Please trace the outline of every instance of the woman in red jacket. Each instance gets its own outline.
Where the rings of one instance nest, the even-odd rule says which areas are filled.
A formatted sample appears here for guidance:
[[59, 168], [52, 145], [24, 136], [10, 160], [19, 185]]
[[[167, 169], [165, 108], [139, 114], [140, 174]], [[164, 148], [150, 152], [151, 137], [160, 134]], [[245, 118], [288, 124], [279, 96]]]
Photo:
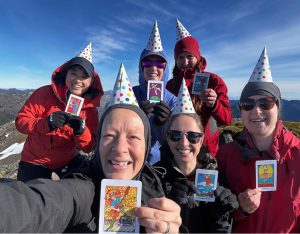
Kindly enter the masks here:
[[[229, 125], [232, 119], [231, 110], [227, 93], [227, 87], [224, 81], [216, 74], [205, 71], [206, 65], [206, 59], [200, 55], [200, 49], [197, 40], [189, 34], [189, 33], [177, 19], [177, 41], [174, 48], [175, 66], [173, 72], [173, 79], [169, 80], [167, 84], [167, 89], [177, 96], [183, 78], [184, 78], [192, 99], [197, 114], [201, 116], [202, 125], [204, 126], [205, 130], [204, 146], [207, 147], [212, 156], [215, 156], [218, 149], [219, 135], [217, 127], [217, 124], [225, 125]], [[192, 94], [193, 80], [196, 72], [204, 73], [209, 75], [208, 87], [202, 91], [201, 95], [196, 95]]]
[[[273, 83], [266, 50], [264, 50], [257, 64], [249, 81], [243, 90], [240, 98], [239, 105], [242, 121], [245, 127], [243, 131], [236, 136], [234, 141], [221, 146], [217, 155], [220, 177], [223, 181], [224, 186], [229, 187], [238, 197], [240, 209], [236, 211], [233, 224], [233, 232], [262, 233], [300, 233], [300, 227], [300, 140], [293, 133], [285, 129], [280, 119], [281, 105], [281, 96], [279, 88]], [[258, 190], [256, 184], [255, 165], [258, 160], [277, 160], [277, 187], [275, 191], [268, 191], [262, 192]]]
[[[21, 160], [19, 164], [18, 175], [18, 180], [25, 182], [32, 179], [39, 178], [50, 178], [53, 171], [60, 176], [65, 166], [69, 164], [78, 153], [79, 149], [88, 154], [95, 148], [95, 141], [96, 131], [98, 124], [98, 112], [97, 108], [100, 104], [100, 100], [103, 95], [103, 91], [99, 76], [95, 71], [91, 59], [91, 43], [78, 56], [68, 61], [53, 72], [52, 77], [52, 85], [46, 85], [36, 90], [28, 99], [19, 112], [15, 122], [16, 127], [19, 132], [28, 135], [21, 154]], [[84, 102], [79, 116], [74, 115], [64, 112], [70, 93], [84, 98]]]

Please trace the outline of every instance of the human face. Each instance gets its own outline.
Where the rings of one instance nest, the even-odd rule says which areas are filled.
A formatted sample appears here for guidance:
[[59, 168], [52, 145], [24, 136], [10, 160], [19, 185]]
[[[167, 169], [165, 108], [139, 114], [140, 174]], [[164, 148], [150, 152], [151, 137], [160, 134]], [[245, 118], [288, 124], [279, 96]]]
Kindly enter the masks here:
[[187, 52], [183, 52], [177, 57], [176, 64], [179, 69], [194, 68], [196, 66], [197, 62], [197, 58], [191, 53]]
[[[145, 80], [150, 80], [161, 81], [164, 73], [164, 71], [166, 64], [165, 60], [161, 57], [156, 55], [151, 55], [146, 57], [145, 57], [142, 62], [143, 72]], [[143, 62], [145, 61], [152, 62], [158, 62], [163, 63], [164, 67], [160, 67], [154, 64], [150, 66], [143, 66]]]
[[92, 78], [87, 75], [85, 69], [78, 65], [74, 65], [76, 66], [72, 66], [67, 72], [66, 79], [66, 85], [68, 89], [71, 93], [76, 95], [81, 96], [86, 92], [91, 85], [92, 81]]
[[[274, 105], [271, 109], [267, 110], [260, 107], [258, 106], [260, 105], [254, 105], [256, 106], [252, 109], [248, 111], [241, 109], [241, 118], [243, 123], [249, 132], [254, 138], [257, 137], [266, 137], [271, 135], [274, 131], [275, 130], [278, 119], [278, 109], [277, 105]], [[262, 98], [266, 98], [266, 96], [256, 95], [254, 96], [249, 97], [249, 99], [257, 100]]]
[[[201, 145], [202, 147], [203, 137], [201, 137], [199, 142], [193, 144], [188, 140], [186, 135], [183, 135], [181, 139], [179, 141], [175, 142], [172, 141], [168, 135], [167, 139], [170, 149], [174, 156], [174, 159], [179, 167], [181, 163], [182, 164], [196, 163], [197, 157], [200, 151]], [[184, 115], [178, 115], [171, 124], [170, 130], [177, 130], [186, 133], [191, 131], [201, 133], [200, 127], [199, 126], [194, 118], [190, 116]]]
[[111, 179], [132, 179], [140, 170], [144, 162], [146, 150], [144, 132], [144, 126], [140, 117], [134, 112], [128, 109], [118, 108], [113, 110], [108, 114], [103, 123], [101, 133], [99, 148], [101, 162], [105, 177]]

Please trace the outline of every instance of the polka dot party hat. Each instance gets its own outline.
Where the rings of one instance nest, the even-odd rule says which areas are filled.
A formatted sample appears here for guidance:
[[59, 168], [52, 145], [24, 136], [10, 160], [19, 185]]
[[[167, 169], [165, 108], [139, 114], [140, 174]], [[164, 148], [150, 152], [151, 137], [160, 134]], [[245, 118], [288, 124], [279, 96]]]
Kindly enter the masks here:
[[119, 71], [117, 78], [115, 82], [114, 88], [112, 93], [110, 99], [108, 106], [119, 104], [129, 104], [138, 106], [138, 103], [132, 89], [132, 87], [130, 83], [124, 67], [123, 63], [121, 63]]
[[172, 115], [174, 115], [184, 113], [191, 113], [189, 114], [195, 113], [195, 111], [190, 95], [184, 79], [183, 78], [180, 89], [178, 96], [178, 99], [175, 107], [172, 113]]
[[158, 26], [156, 21], [153, 27], [153, 29], [150, 35], [148, 43], [146, 47], [146, 51], [147, 50], [155, 52], [158, 52], [163, 50], [163, 49], [159, 32]]
[[90, 42], [78, 55], [77, 57], [82, 57], [86, 59], [90, 62], [92, 63], [92, 45]]
[[177, 42], [182, 39], [186, 37], [190, 37], [191, 35], [187, 30], [181, 23], [177, 18], [176, 20], [176, 42]]
[[249, 82], [273, 82], [271, 73], [270, 66], [267, 53], [266, 47], [265, 47], [261, 54], [261, 55], [255, 67], [249, 80]]

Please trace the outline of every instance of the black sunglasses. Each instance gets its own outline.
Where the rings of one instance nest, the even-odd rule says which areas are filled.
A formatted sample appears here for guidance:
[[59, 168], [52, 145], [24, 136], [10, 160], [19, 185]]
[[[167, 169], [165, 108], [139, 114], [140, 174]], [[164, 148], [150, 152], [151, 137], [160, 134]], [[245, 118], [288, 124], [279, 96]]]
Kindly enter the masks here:
[[248, 111], [252, 110], [257, 104], [261, 109], [268, 110], [272, 109], [276, 103], [277, 103], [275, 99], [271, 97], [264, 97], [266, 98], [261, 98], [256, 100], [254, 99], [250, 99], [250, 98], [239, 101], [239, 107], [241, 110]]
[[199, 142], [201, 137], [203, 136], [203, 133], [196, 132], [190, 131], [189, 131], [185, 133], [181, 131], [175, 130], [169, 130], [168, 132], [168, 136], [171, 141], [176, 142], [178, 142], [181, 138], [182, 140], [183, 135], [185, 135], [190, 143], [193, 144], [195, 144]]

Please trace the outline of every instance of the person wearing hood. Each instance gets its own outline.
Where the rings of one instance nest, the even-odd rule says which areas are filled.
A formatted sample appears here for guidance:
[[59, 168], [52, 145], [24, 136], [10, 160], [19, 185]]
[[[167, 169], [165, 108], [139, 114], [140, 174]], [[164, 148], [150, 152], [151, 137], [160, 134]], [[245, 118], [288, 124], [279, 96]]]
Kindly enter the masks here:
[[164, 167], [165, 173], [161, 179], [165, 188], [168, 197], [178, 203], [181, 207], [182, 226], [190, 233], [230, 232], [232, 221], [232, 212], [238, 208], [238, 203], [235, 195], [228, 189], [218, 185], [214, 192], [215, 198], [214, 202], [202, 202], [194, 200], [194, 195], [197, 191], [195, 185], [196, 170], [200, 169], [217, 170], [217, 166], [216, 159], [212, 157], [208, 152], [203, 151], [202, 145], [203, 143], [204, 130], [199, 117], [195, 112], [188, 90], [183, 79], [181, 88], [178, 97], [178, 103], [175, 107], [169, 120], [168, 128], [166, 132], [167, 140], [161, 148], [161, 153], [162, 157], [161, 161], [153, 165], [156, 168], [162, 170]]
[[[173, 70], [173, 78], [167, 82], [167, 89], [175, 95], [177, 95], [182, 81], [184, 79], [191, 95], [196, 112], [201, 118], [202, 126], [203, 124], [205, 130], [204, 145], [208, 149], [212, 156], [215, 156], [218, 149], [219, 136], [217, 124], [224, 125], [230, 125], [232, 119], [230, 103], [229, 103], [227, 86], [223, 80], [217, 75], [213, 73], [205, 71], [207, 63], [205, 58], [200, 55], [200, 48], [198, 42], [185, 28], [177, 19], [177, 37], [174, 50], [175, 66]], [[200, 72], [209, 75], [208, 87], [202, 91], [201, 95], [192, 94], [193, 80], [196, 72]]]
[[[79, 150], [88, 153], [94, 150], [95, 144], [96, 131], [98, 124], [98, 112], [97, 107], [99, 107], [101, 98], [104, 94], [100, 79], [92, 63], [92, 48], [90, 43], [79, 55], [68, 61], [54, 71], [52, 75], [52, 84], [41, 87], [34, 91], [22, 107], [17, 116], [15, 122], [16, 129], [22, 133], [28, 135], [21, 154], [21, 160], [19, 164], [17, 179], [25, 182], [32, 179], [39, 178], [50, 178], [54, 170], [60, 177], [67, 167], [76, 164], [76, 160]], [[64, 111], [66, 107], [70, 93], [84, 98], [84, 102], [79, 116], [73, 115]]]
[[[172, 111], [175, 105], [177, 98], [165, 88], [169, 77], [169, 71], [166, 54], [163, 49], [157, 24], [157, 21], [155, 23], [146, 48], [141, 52], [139, 63], [139, 85], [133, 87], [133, 90], [140, 106], [149, 118], [151, 129], [152, 140], [151, 141], [151, 151], [147, 160], [152, 164], [160, 160], [160, 153], [159, 148], [164, 141], [163, 132], [166, 126], [165, 125], [170, 115], [170, 111]], [[163, 100], [157, 103], [151, 103], [147, 98], [148, 80], [163, 81], [164, 88], [163, 95]]]
[[136, 208], [135, 214], [139, 219], [140, 225], [145, 228], [141, 231], [163, 233], [178, 233], [181, 224], [180, 207], [172, 200], [165, 198], [161, 183], [151, 165], [147, 163], [146, 158], [150, 151], [151, 134], [148, 118], [139, 107], [130, 85], [123, 65], [122, 64], [111, 99], [100, 120], [97, 136], [97, 144], [95, 156], [92, 161], [85, 161], [88, 165], [74, 171], [63, 179], [56, 181], [45, 179], [30, 180], [27, 184], [18, 181], [0, 185], [0, 210], [7, 211], [0, 221], [0, 231], [5, 232], [80, 232], [97, 231], [97, 226], [99, 211], [101, 180], [105, 178], [110, 179], [141, 180], [142, 184], [142, 206]]
[[[262, 233], [300, 233], [300, 227], [300, 140], [291, 132], [285, 129], [280, 118], [282, 103], [280, 90], [273, 82], [266, 48], [265, 47], [248, 82], [242, 91], [239, 102], [239, 106], [241, 114], [241, 119], [245, 129], [235, 137], [233, 142], [221, 146], [217, 154], [220, 176], [223, 184], [228, 186], [238, 197], [240, 208], [234, 213], [233, 232]], [[277, 164], [277, 183], [275, 191], [266, 191], [262, 192], [256, 185], [255, 164], [261, 160], [276, 160]]]

